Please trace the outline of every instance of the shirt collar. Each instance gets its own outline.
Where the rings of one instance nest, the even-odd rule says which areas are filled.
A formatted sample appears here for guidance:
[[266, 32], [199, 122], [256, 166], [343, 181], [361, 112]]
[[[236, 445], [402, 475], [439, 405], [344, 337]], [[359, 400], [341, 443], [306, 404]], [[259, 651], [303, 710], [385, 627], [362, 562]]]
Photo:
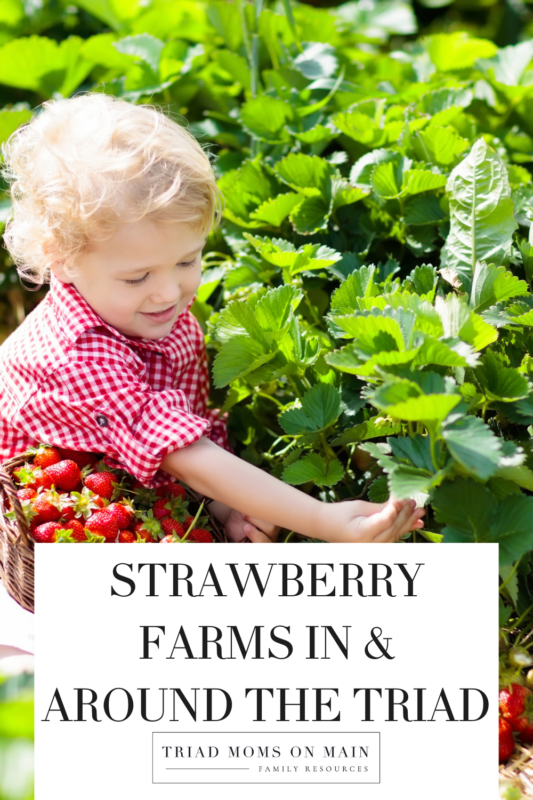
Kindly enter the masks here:
[[58, 320], [61, 334], [72, 344], [77, 341], [84, 332], [94, 328], [104, 328], [115, 338], [129, 345], [156, 351], [163, 351], [167, 344], [171, 345], [172, 335], [178, 326], [185, 313], [189, 311], [194, 301], [194, 297], [180, 314], [169, 334], [162, 339], [154, 340], [138, 337], [127, 337], [100, 318], [75, 287], [74, 284], [63, 283], [52, 273], [50, 280], [50, 299]]

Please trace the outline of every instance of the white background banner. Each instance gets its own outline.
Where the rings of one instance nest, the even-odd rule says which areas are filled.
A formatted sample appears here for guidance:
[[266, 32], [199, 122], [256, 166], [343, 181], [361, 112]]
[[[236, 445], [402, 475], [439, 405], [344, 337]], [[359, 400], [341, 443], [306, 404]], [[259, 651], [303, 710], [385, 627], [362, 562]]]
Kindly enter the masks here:
[[219, 799], [254, 797], [292, 798], [295, 784], [309, 798], [337, 797], [364, 800], [418, 800], [497, 796], [498, 586], [498, 545], [311, 545], [207, 547], [111, 546], [100, 547], [36, 547], [36, 800], [111, 800], [119, 797], [212, 799], [214, 784]]

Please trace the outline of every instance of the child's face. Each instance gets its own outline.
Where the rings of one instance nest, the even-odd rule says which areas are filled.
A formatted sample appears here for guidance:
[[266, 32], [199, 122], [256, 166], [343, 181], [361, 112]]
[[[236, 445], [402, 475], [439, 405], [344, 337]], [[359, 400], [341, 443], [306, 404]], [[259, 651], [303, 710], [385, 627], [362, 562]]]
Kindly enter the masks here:
[[97, 314], [106, 322], [125, 335], [156, 340], [168, 335], [179, 314], [195, 296], [201, 280], [201, 252], [205, 242], [204, 234], [182, 222], [157, 225], [152, 221], [144, 219], [138, 222], [123, 224], [116, 229], [112, 237], [104, 241], [94, 241], [78, 262], [78, 273], [71, 279], [58, 266], [53, 271], [60, 280], [73, 284]]

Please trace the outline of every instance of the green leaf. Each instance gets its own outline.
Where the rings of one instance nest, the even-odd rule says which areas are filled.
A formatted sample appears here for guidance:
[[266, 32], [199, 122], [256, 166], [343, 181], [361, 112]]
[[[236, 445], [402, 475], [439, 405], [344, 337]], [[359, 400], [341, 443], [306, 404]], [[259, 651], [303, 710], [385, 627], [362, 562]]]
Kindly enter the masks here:
[[520, 280], [503, 266], [497, 267], [492, 264], [478, 263], [473, 274], [472, 287], [470, 301], [475, 311], [482, 312], [498, 302], [514, 297], [528, 294], [528, 288], [526, 282]]
[[267, 173], [258, 161], [245, 161], [240, 169], [227, 171], [218, 181], [219, 186], [224, 195], [226, 202], [226, 208], [225, 215], [233, 221], [242, 226], [249, 227], [264, 227], [264, 223], [251, 218], [251, 213], [255, 211], [266, 201], [278, 194], [278, 188], [274, 179]]
[[331, 45], [321, 42], [315, 42], [306, 46], [304, 50], [294, 60], [295, 67], [309, 80], [315, 80], [319, 78], [326, 78], [332, 76], [338, 68], [338, 61], [334, 54], [334, 49]]
[[457, 157], [469, 147], [469, 141], [460, 136], [454, 128], [450, 127], [440, 127], [433, 125], [424, 130], [415, 132], [414, 138], [416, 155], [422, 160], [429, 161], [437, 166], [446, 167], [451, 166], [457, 159]]
[[435, 224], [444, 221], [447, 216], [442, 210], [438, 198], [432, 194], [426, 194], [422, 196], [416, 195], [407, 198], [404, 207], [404, 215], [403, 220], [405, 225], [424, 225]]
[[302, 196], [291, 192], [286, 194], [281, 194], [274, 198], [270, 198], [263, 203], [254, 211], [250, 213], [250, 218], [264, 222], [275, 227], [279, 227], [296, 205], [302, 202]]
[[58, 92], [66, 97], [74, 91], [91, 71], [93, 64], [80, 56], [83, 40], [78, 37], [69, 37], [59, 44], [52, 39], [36, 36], [31, 36], [14, 40], [0, 47], [0, 83], [22, 89], [34, 91], [44, 97], [49, 97]]
[[296, 435], [307, 432], [317, 432], [330, 426], [337, 420], [341, 412], [339, 391], [334, 386], [326, 384], [318, 384], [310, 389], [304, 396], [301, 403], [301, 408], [296, 407], [284, 411], [279, 417], [279, 422], [287, 434]]
[[446, 187], [450, 202], [450, 231], [441, 255], [441, 266], [457, 275], [464, 286], [469, 291], [477, 261], [494, 261], [505, 266], [510, 260], [513, 233], [517, 226], [513, 213], [513, 204], [505, 166], [496, 152], [489, 148], [484, 139], [479, 139], [474, 145], [470, 153], [451, 173]]
[[126, 22], [136, 17], [142, 7], [142, 0], [77, 0], [76, 5], [107, 24], [111, 28], [115, 30], [120, 30]]
[[249, 133], [266, 142], [277, 143], [290, 140], [289, 134], [285, 130], [286, 124], [294, 119], [293, 110], [289, 104], [277, 98], [264, 95], [252, 99], [243, 104], [240, 113], [240, 119], [243, 126]]
[[438, 71], [443, 72], [459, 70], [473, 66], [477, 59], [489, 58], [497, 52], [497, 46], [488, 40], [470, 38], [468, 34], [463, 32], [457, 32], [450, 34], [438, 34], [428, 37], [423, 41], [431, 60], [435, 65]]
[[340, 481], [344, 475], [343, 467], [337, 459], [333, 459], [327, 466], [323, 458], [317, 454], [313, 453], [309, 453], [298, 461], [288, 466], [284, 471], [282, 475], [282, 480], [292, 485], [298, 485], [312, 481], [317, 485], [331, 487]]
[[442, 434], [450, 452], [453, 456], [467, 471], [483, 481], [487, 480], [496, 473], [502, 450], [500, 439], [494, 435], [490, 429], [479, 417], [467, 416], [453, 422], [443, 427]]
[[379, 503], [384, 503], [388, 501], [390, 495], [388, 485], [388, 480], [386, 475], [381, 475], [373, 481], [368, 490], [368, 498], [370, 502]]
[[431, 265], [424, 264], [414, 268], [410, 275], [410, 277], [416, 290], [419, 295], [427, 295], [433, 292], [438, 282], [438, 276], [435, 268]]
[[303, 292], [295, 287], [288, 285], [283, 285], [270, 290], [257, 302], [253, 312], [255, 319], [263, 331], [279, 333], [289, 322], [292, 316], [292, 312], [296, 309], [303, 297]]
[[372, 399], [372, 404], [381, 409], [386, 411], [389, 416], [412, 422], [421, 422], [429, 428], [436, 428], [448, 415], [461, 400], [460, 395], [433, 394], [409, 398], [399, 402], [390, 404], [385, 402], [386, 396], [378, 390]]
[[332, 311], [339, 308], [346, 309], [354, 309], [358, 308], [357, 299], [361, 297], [369, 297], [376, 293], [373, 280], [375, 269], [375, 265], [369, 265], [360, 268], [351, 273], [338, 289], [335, 290], [331, 299], [331, 307]]
[[165, 46], [164, 42], [148, 34], [144, 33], [134, 36], [130, 36], [113, 43], [113, 47], [122, 54], [132, 56], [144, 63], [151, 69], [155, 76], [159, 76], [159, 65], [162, 52]]
[[243, 376], [274, 358], [276, 352], [265, 353], [261, 344], [245, 336], [237, 336], [224, 344], [214, 360], [213, 371], [214, 384], [218, 388], [228, 385], [231, 381]]
[[437, 488], [433, 497], [433, 508], [437, 521], [446, 524], [442, 532], [446, 542], [465, 542], [486, 541], [497, 505], [496, 499], [482, 484], [471, 479], [457, 478], [453, 481], [447, 481]]
[[330, 166], [325, 160], [315, 156], [308, 156], [301, 153], [296, 154], [292, 153], [276, 163], [274, 169], [280, 179], [296, 191], [310, 197], [323, 196], [325, 202], [329, 204], [330, 184]]
[[346, 429], [342, 433], [339, 437], [332, 442], [333, 446], [342, 445], [401, 433], [401, 424], [391, 422], [381, 416], [377, 415], [365, 422]]
[[398, 153], [392, 150], [386, 149], [376, 149], [361, 157], [353, 166], [350, 173], [350, 183], [354, 185], [371, 188], [372, 186], [372, 175], [376, 166], [381, 163], [393, 162], [398, 159]]
[[18, 127], [31, 119], [33, 113], [28, 109], [22, 108], [20, 109], [12, 109], [0, 111], [0, 143], [7, 140]]
[[486, 74], [496, 82], [509, 86], [516, 86], [520, 85], [524, 73], [533, 58], [533, 42], [529, 40], [516, 45], [507, 46], [499, 49], [492, 58], [480, 60], [477, 66]]
[[527, 378], [516, 369], [504, 367], [493, 353], [488, 350], [483, 359], [483, 364], [477, 368], [476, 373], [487, 397], [491, 400], [502, 402], [511, 402], [527, 398], [530, 393], [532, 387]]
[[296, 231], [304, 236], [326, 230], [330, 212], [330, 206], [324, 202], [323, 197], [307, 197], [298, 205], [294, 209], [290, 215], [290, 219]]

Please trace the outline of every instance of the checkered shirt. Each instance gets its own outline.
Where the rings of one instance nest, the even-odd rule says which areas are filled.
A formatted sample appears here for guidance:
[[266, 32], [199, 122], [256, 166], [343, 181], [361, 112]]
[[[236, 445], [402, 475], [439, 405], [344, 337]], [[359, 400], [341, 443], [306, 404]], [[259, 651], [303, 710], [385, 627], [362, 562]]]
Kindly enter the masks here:
[[126, 337], [100, 319], [71, 283], [66, 285], [52, 276], [50, 291], [38, 306], [0, 347], [0, 461], [19, 454], [32, 444], [43, 442], [79, 451], [104, 453], [107, 465], [125, 469], [145, 485], [154, 487], [168, 480], [168, 475], [159, 468], [164, 455], [194, 442], [204, 435], [228, 450], [225, 420], [219, 418], [219, 411], [206, 407], [209, 390], [207, 359], [202, 329], [187, 307], [179, 316], [170, 333], [160, 340]]

